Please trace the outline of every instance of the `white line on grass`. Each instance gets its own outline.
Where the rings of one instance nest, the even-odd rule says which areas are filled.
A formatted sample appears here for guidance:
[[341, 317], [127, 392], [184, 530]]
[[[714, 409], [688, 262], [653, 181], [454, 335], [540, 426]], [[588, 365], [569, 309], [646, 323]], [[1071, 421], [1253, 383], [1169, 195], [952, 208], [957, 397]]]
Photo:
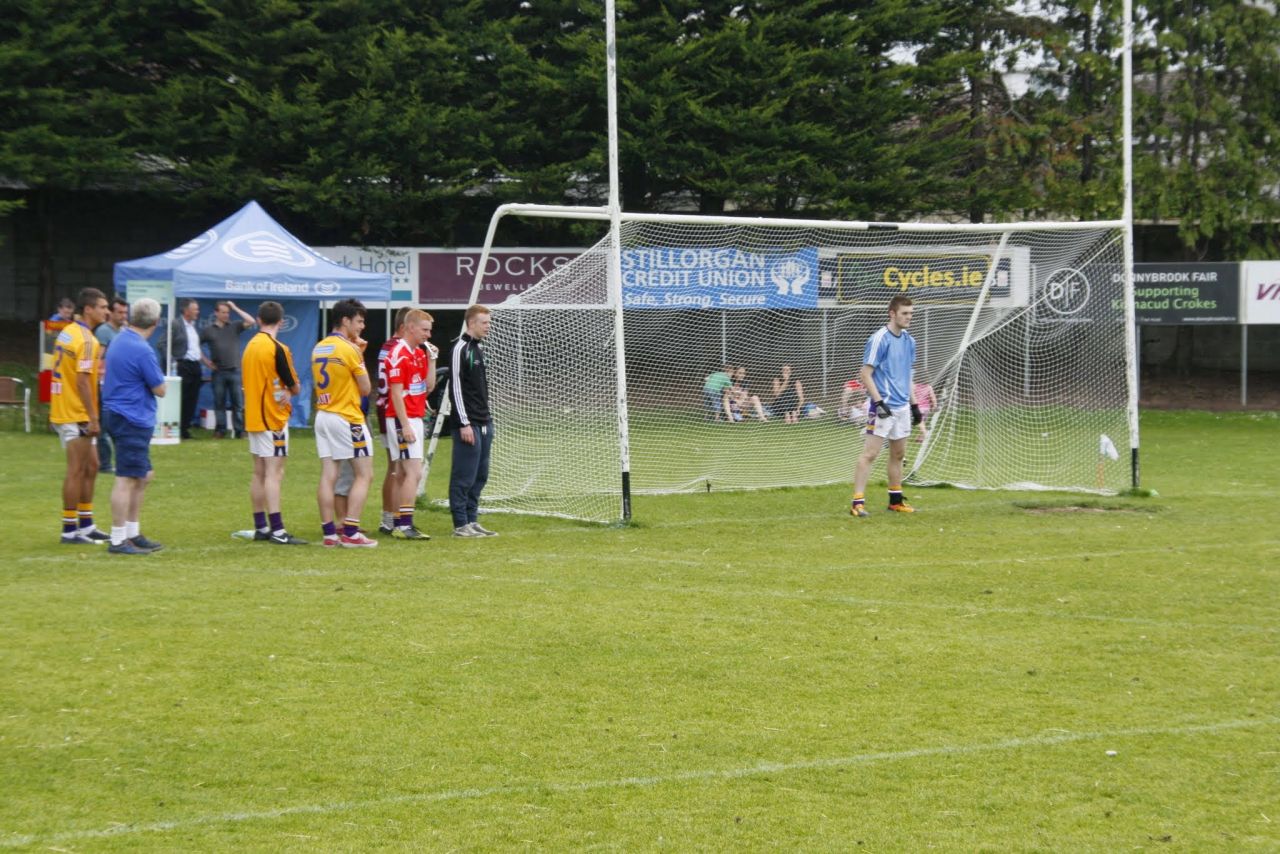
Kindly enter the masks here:
[[361, 800], [299, 805], [266, 810], [231, 812], [168, 821], [133, 824], [118, 823], [109, 827], [41, 835], [16, 835], [0, 839], [0, 847], [44, 845], [108, 838], [139, 833], [160, 833], [214, 825], [271, 820], [298, 815], [322, 815], [410, 804], [424, 804], [515, 795], [552, 794], [571, 794], [603, 789], [652, 787], [672, 783], [740, 779], [750, 777], [908, 760], [925, 757], [963, 755], [1054, 746], [1092, 740], [1160, 736], [1189, 736], [1280, 724], [1280, 718], [1268, 717], [1172, 727], [1137, 728], [1021, 737], [985, 743], [918, 748], [784, 762], [763, 762], [739, 768], [692, 770], [672, 774], [563, 783], [552, 782], [482, 788], [467, 788]]

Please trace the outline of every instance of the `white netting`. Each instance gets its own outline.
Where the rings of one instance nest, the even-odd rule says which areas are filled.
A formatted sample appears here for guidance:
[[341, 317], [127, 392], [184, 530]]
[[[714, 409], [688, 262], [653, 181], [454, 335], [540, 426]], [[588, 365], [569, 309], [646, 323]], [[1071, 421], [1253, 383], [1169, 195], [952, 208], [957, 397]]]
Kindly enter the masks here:
[[[902, 292], [914, 298], [919, 378], [933, 387], [938, 403], [923, 430], [908, 443], [909, 482], [993, 488], [1054, 488], [1108, 492], [1127, 487], [1128, 467], [1104, 451], [1128, 448], [1122, 241], [1120, 228], [912, 231], [628, 221], [622, 225], [624, 304], [666, 301], [663, 277], [691, 275], [731, 293], [751, 274], [723, 272], [723, 258], [768, 272], [794, 258], [812, 266], [817, 295], [802, 308], [691, 307], [688, 295], [672, 307], [627, 308], [623, 313], [627, 414], [625, 426], [620, 422], [614, 313], [608, 292], [608, 238], [519, 297], [495, 307], [488, 345], [491, 395], [498, 430], [485, 506], [606, 521], [620, 518], [623, 426], [628, 434], [632, 489], [635, 494], [827, 484], [849, 481], [863, 440], [865, 396], [845, 384], [857, 376], [867, 338], [886, 321], [888, 298]], [[705, 380], [725, 364], [746, 370], [741, 392], [730, 392], [730, 416], [725, 417], [723, 394], [704, 394]], [[779, 397], [772, 382], [785, 364], [798, 384]]]

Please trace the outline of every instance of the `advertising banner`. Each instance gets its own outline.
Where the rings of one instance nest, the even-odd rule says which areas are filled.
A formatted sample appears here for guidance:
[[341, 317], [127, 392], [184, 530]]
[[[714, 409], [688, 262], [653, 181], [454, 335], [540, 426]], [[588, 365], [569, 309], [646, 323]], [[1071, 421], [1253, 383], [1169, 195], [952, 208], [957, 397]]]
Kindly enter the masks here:
[[[310, 360], [312, 350], [321, 336], [319, 303], [308, 300], [285, 300], [280, 302], [285, 312], [278, 334], [278, 340], [287, 346], [292, 355], [302, 391], [293, 399], [290, 420], [290, 427], [308, 427], [310, 422], [312, 395], [312, 380]], [[247, 302], [243, 303], [237, 302], [237, 306], [256, 317], [260, 302]], [[242, 348], [256, 332], [256, 327], [240, 333]]]
[[[169, 305], [173, 297], [173, 282], [168, 280], [154, 280], [132, 279], [125, 282], [125, 292], [130, 305], [144, 298], [154, 299], [161, 307], [160, 321], [150, 340], [152, 346], [156, 348], [162, 370], [168, 365], [166, 348]], [[154, 428], [151, 444], [176, 444], [180, 441], [181, 399], [181, 379], [174, 376], [166, 376], [167, 396], [157, 399], [156, 424]]]
[[157, 399], [156, 423], [150, 444], [157, 445], [179, 444], [180, 440], [181, 402], [181, 378], [177, 376], [165, 376], [166, 396]]
[[[509, 297], [523, 292], [553, 271], [576, 258], [585, 250], [580, 248], [548, 249], [510, 248], [490, 251], [478, 300], [482, 304], [497, 305]], [[467, 306], [482, 252], [478, 249], [425, 249], [416, 252], [417, 299], [424, 308], [461, 308]]]
[[[834, 296], [837, 304], [883, 306], [894, 296], [908, 296], [918, 305], [972, 305], [981, 293], [991, 267], [994, 251], [986, 248], [938, 246], [918, 249], [900, 248], [889, 250], [836, 250], [831, 258], [823, 258], [824, 268], [834, 268]], [[1025, 247], [1013, 247], [997, 261], [987, 298], [993, 306], [1025, 305], [1028, 299], [1029, 257]]]
[[[1239, 321], [1239, 263], [1135, 263], [1134, 268], [1134, 294], [1137, 323], [1145, 325], [1234, 324]], [[1117, 310], [1123, 310], [1123, 296], [1117, 296], [1113, 301]], [[1117, 283], [1122, 274], [1116, 271]]]
[[623, 303], [625, 308], [700, 309], [773, 308], [778, 309], [815, 308], [818, 303], [819, 277], [817, 248], [809, 248], [787, 253], [755, 253], [736, 248], [678, 247], [623, 250], [621, 257]]
[[1243, 262], [1243, 274], [1242, 321], [1247, 324], [1280, 324], [1280, 261]]
[[1050, 269], [1037, 269], [1033, 289], [1032, 320], [1035, 324], [1051, 326], [1124, 322], [1123, 283], [1123, 265], [1110, 260], [1092, 260], [1082, 264], [1061, 266]]
[[[321, 337], [319, 303], [308, 300], [278, 300], [285, 311], [278, 333], [278, 340], [289, 348], [299, 380], [300, 393], [293, 399], [289, 425], [294, 428], [307, 428], [310, 422], [313, 383], [311, 373], [310, 358], [313, 347]], [[199, 390], [197, 410], [216, 411], [212, 382], [206, 381]], [[256, 318], [260, 301], [236, 301], [236, 306]], [[198, 325], [202, 332], [212, 321], [212, 304], [202, 306], [202, 315]], [[242, 351], [257, 332], [256, 326], [241, 331], [239, 338]], [[180, 418], [176, 408], [172, 418], [175, 428]], [[206, 380], [210, 378], [206, 370]], [[159, 336], [159, 331], [153, 341]]]
[[328, 247], [311, 247], [317, 252], [333, 262], [349, 269], [364, 272], [390, 275], [392, 283], [392, 301], [411, 302], [415, 300], [418, 278], [418, 249], [411, 247], [370, 247], [332, 246]]

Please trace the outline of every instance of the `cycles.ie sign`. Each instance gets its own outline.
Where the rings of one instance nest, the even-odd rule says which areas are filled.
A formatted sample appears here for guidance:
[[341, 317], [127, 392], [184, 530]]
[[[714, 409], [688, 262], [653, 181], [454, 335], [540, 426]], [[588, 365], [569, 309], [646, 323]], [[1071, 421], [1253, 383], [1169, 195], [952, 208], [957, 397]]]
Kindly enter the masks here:
[[1027, 298], [1028, 256], [1025, 247], [1012, 247], [996, 259], [992, 251], [961, 247], [938, 246], [913, 251], [905, 248], [891, 250], [865, 249], [835, 250], [833, 260], [836, 303], [846, 305], [870, 304], [882, 307], [892, 296], [906, 296], [921, 305], [972, 305], [985, 292], [985, 298], [996, 306], [1025, 304]]

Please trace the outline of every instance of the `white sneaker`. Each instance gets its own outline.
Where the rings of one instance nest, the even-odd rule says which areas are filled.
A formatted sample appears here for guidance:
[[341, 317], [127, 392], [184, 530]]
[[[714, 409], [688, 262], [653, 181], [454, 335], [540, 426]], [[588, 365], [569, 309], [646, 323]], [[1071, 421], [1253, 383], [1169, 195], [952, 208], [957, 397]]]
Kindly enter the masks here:
[[485, 534], [475, 530], [470, 524], [455, 527], [453, 534], [454, 537], [474, 538], [484, 537]]
[[498, 533], [487, 529], [483, 527], [477, 522], [473, 523], [470, 523], [468, 527], [473, 531], [483, 536], [489, 537], [498, 536]]

